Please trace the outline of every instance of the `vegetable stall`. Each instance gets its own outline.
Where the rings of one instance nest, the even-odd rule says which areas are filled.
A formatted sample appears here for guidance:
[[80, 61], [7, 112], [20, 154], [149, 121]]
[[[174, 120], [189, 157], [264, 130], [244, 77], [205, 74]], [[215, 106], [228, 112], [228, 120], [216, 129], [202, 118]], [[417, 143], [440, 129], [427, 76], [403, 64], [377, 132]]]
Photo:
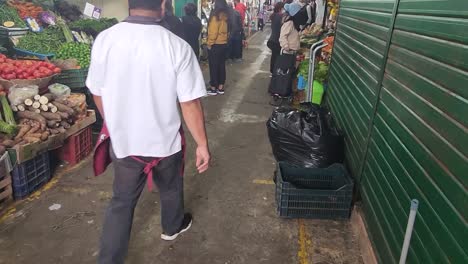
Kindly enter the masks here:
[[88, 156], [92, 150], [92, 126], [97, 120], [96, 112], [88, 107], [93, 108], [92, 101], [85, 85], [91, 54], [91, 47], [98, 34], [117, 23], [117, 19], [92, 19], [84, 17], [77, 7], [65, 1], [48, 1], [0, 0], [0, 169], [0, 185], [0, 211], [11, 198], [22, 199], [27, 197], [51, 179], [53, 173], [52, 160], [57, 159], [70, 165], [76, 164]]

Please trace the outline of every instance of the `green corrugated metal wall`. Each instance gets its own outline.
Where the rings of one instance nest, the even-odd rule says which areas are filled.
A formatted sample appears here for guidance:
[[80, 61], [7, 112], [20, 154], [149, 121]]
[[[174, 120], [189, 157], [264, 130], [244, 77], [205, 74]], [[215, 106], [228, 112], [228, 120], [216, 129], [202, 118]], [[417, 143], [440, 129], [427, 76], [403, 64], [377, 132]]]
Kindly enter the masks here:
[[337, 123], [347, 136], [346, 153], [350, 167], [354, 175], [359, 175], [361, 162], [365, 152], [365, 144], [369, 131], [369, 126], [374, 110], [379, 79], [384, 62], [384, 54], [391, 24], [394, 0], [386, 1], [382, 0], [362, 1], [342, 0], [338, 22], [338, 30], [334, 47], [333, 60], [330, 71], [328, 102], [337, 119]]
[[[333, 56], [328, 103], [342, 129], [346, 133], [348, 161], [353, 173], [359, 180], [366, 222], [381, 263], [394, 263], [398, 261], [407, 221], [410, 199], [416, 198], [421, 202], [407, 263], [468, 263], [468, 190], [468, 0], [418, 0], [382, 1], [342, 0], [335, 51]], [[391, 12], [395, 8], [390, 20], [392, 31], [390, 45], [375, 32], [368, 35], [369, 21], [380, 26], [389, 19], [376, 19], [380, 12]], [[377, 70], [355, 62], [364, 59], [368, 60], [385, 60], [385, 67]], [[356, 82], [370, 75], [375, 76], [375, 82]], [[370, 50], [376, 51], [377, 43], [380, 48], [377, 55], [363, 53]], [[368, 104], [375, 102], [377, 92], [379, 100], [375, 107]], [[373, 90], [372, 95], [359, 92]], [[376, 42], [378, 35], [384, 43]], [[352, 16], [360, 11], [361, 16]], [[373, 75], [380, 70], [380, 76]], [[372, 14], [367, 12], [371, 8]]]

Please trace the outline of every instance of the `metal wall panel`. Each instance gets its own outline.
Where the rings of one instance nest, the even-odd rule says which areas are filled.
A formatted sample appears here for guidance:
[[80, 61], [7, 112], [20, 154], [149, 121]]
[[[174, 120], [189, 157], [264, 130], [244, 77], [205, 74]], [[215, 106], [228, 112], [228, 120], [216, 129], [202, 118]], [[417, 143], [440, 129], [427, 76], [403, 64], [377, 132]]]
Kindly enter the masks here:
[[368, 136], [370, 123], [374, 110], [374, 106], [377, 99], [376, 95], [379, 81], [384, 63], [384, 55], [386, 48], [386, 44], [392, 20], [392, 12], [394, 8], [395, 0], [342, 0], [340, 6], [340, 12], [332, 62], [330, 70], [329, 90], [327, 97], [327, 103], [337, 119], [338, 126], [346, 136], [346, 152], [347, 162], [354, 175], [359, 176], [359, 172], [365, 152], [365, 143]]
[[467, 226], [468, 210], [468, 61], [468, 0], [400, 0], [383, 80], [370, 140], [360, 187], [363, 199], [364, 210], [372, 239], [376, 247], [381, 263], [394, 263], [398, 261], [407, 221], [411, 198], [419, 198], [420, 206], [411, 245], [408, 263], [468, 263], [468, 230]]

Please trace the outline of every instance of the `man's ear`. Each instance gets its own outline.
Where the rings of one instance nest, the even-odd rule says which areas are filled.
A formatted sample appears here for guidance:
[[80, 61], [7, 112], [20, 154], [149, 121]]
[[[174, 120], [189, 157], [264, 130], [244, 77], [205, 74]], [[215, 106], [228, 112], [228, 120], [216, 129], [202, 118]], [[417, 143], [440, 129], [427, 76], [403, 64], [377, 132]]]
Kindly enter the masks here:
[[161, 7], [162, 17], [166, 16], [165, 15], [166, 8], [165, 5], [166, 1], [172, 1], [170, 0], [162, 0], [161, 5]]

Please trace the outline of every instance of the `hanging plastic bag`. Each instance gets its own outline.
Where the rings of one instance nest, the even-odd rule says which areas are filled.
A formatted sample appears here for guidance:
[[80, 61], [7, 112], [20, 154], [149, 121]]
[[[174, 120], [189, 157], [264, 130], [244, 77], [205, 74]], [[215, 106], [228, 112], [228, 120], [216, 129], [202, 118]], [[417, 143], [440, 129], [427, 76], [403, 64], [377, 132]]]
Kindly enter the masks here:
[[344, 158], [344, 140], [335, 129], [330, 129], [327, 123], [328, 115], [324, 108], [316, 107], [312, 107], [307, 111], [301, 111], [290, 108], [281, 108], [275, 109], [271, 117], [267, 123], [268, 133], [274, 155], [277, 161], [286, 162], [299, 167], [316, 168], [325, 168], [335, 163], [342, 163]]

